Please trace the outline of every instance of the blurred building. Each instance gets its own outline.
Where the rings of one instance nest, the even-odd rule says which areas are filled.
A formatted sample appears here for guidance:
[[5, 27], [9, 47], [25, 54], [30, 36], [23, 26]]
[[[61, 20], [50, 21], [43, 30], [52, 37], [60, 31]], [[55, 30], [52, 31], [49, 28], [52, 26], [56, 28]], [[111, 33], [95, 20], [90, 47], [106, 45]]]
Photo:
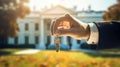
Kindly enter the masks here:
[[[74, 7], [74, 9], [66, 8], [62, 6], [58, 5], [59, 6], [52, 7], [48, 9], [44, 9], [41, 11], [34, 11], [24, 19], [20, 19], [19, 18], [18, 23], [20, 30], [20, 31], [17, 38], [9, 38], [8, 40], [8, 44], [11, 45], [26, 45], [30, 46], [28, 45], [33, 45], [37, 48], [42, 49], [50, 48], [50, 46], [54, 45], [54, 39], [55, 37], [50, 35], [50, 24], [52, 23], [51, 21], [56, 18], [61, 16], [67, 13], [69, 13], [73, 15], [80, 20], [87, 23], [89, 22], [102, 21], [102, 16], [104, 12], [105, 11], [95, 11], [91, 10], [91, 6], [88, 7], [88, 10], [76, 11]], [[63, 47], [64, 49], [64, 47], [73, 49], [80, 48], [81, 41], [79, 40], [77, 40], [73, 38], [65, 36], [59, 38], [61, 38], [61, 45], [64, 45], [60, 47]]]
[[78, 11], [76, 17], [82, 21], [85, 22], [90, 23], [88, 22], [93, 22], [102, 21], [104, 19], [102, 17], [104, 13], [104, 11], [95, 11], [91, 9], [93, 8], [89, 5], [87, 10], [82, 9], [84, 10], [80, 11]]

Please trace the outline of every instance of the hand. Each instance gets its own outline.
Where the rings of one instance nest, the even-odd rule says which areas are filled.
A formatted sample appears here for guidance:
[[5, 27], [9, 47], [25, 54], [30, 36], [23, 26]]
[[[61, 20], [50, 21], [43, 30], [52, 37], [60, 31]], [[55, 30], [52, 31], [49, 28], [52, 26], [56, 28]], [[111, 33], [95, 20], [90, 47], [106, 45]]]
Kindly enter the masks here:
[[90, 32], [89, 25], [86, 23], [84, 23], [78, 20], [74, 17], [68, 14], [67, 14], [64, 16], [60, 17], [54, 21], [53, 22], [51, 26], [51, 34], [54, 36], [70, 36], [75, 38], [76, 39], [81, 39], [79, 40], [83, 39], [87, 39], [86, 40], [89, 38]]

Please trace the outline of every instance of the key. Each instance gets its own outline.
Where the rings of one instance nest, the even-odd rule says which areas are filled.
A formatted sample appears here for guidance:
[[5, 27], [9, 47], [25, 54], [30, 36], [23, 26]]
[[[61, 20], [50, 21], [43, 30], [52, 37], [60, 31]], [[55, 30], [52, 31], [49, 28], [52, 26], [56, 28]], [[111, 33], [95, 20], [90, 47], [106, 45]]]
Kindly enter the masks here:
[[60, 48], [60, 38], [57, 36], [56, 36], [54, 41], [56, 46], [56, 52], [59, 52]]

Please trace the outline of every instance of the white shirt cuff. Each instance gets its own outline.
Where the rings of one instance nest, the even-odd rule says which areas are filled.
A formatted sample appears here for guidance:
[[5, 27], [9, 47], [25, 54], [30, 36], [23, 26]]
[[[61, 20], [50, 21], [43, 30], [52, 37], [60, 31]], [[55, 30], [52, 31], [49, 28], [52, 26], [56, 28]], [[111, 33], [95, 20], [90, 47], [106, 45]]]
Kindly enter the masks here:
[[90, 36], [87, 42], [89, 44], [98, 44], [99, 36], [99, 32], [97, 26], [93, 23], [88, 23], [90, 27]]

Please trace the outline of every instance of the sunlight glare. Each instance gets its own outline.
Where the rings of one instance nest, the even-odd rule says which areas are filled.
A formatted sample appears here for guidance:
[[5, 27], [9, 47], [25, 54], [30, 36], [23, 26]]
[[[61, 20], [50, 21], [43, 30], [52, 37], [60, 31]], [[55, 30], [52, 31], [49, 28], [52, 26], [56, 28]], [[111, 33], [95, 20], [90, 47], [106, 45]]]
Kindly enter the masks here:
[[74, 6], [79, 6], [79, 8], [84, 8], [86, 4], [87, 7], [89, 4], [89, 0], [87, 0], [87, 3], [86, 0], [30, 0], [30, 1], [29, 5], [32, 10], [34, 6], [36, 9], [40, 9], [45, 7], [50, 8], [51, 6], [60, 5], [65, 6], [69, 8], [72, 8]]
[[29, 5], [31, 10], [32, 8], [32, 11], [35, 7], [36, 10], [41, 10], [43, 8], [49, 8], [53, 6], [59, 5], [63, 6], [67, 8], [74, 8], [72, 7], [77, 6], [77, 10], [84, 10], [82, 9], [87, 10], [89, 5], [93, 6], [92, 7], [92, 9], [97, 10], [104, 10], [108, 8], [108, 7], [116, 2], [115, 0], [110, 0], [110, 2], [109, 4], [107, 0], [99, 0], [101, 1], [95, 0], [30, 0]]

